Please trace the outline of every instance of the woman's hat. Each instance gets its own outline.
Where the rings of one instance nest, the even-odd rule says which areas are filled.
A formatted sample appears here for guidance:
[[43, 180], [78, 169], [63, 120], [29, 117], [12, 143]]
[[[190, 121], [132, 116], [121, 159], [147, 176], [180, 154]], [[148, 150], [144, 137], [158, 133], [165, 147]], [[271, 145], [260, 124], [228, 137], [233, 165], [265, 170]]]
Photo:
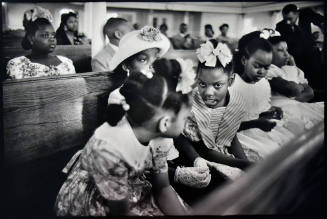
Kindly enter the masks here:
[[123, 36], [119, 44], [119, 48], [112, 58], [109, 63], [109, 70], [112, 71], [121, 63], [127, 58], [136, 54], [144, 50], [152, 48], [158, 48], [160, 49], [159, 53], [159, 57], [163, 56], [169, 49], [170, 45], [170, 40], [157, 29], [151, 26], [144, 26], [141, 30], [137, 30], [130, 32]]

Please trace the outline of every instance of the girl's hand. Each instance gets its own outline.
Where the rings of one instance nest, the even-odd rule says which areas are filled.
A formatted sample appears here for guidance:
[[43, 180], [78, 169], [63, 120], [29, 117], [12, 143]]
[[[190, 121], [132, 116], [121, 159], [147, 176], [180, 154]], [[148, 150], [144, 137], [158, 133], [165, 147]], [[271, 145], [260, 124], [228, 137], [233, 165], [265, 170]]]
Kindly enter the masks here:
[[207, 164], [208, 161], [200, 157], [197, 157], [194, 161], [194, 167], [198, 167], [202, 168], [206, 169], [205, 168], [209, 170], [209, 168]]
[[175, 172], [175, 182], [180, 183], [186, 185], [190, 187], [199, 188], [203, 188], [207, 186], [210, 182], [211, 178], [211, 174], [209, 172], [209, 168], [201, 167], [177, 167], [176, 171]]
[[[230, 179], [233, 180], [239, 177], [243, 172], [241, 169], [234, 167], [233, 167], [226, 165], [208, 161], [208, 165], [213, 168], [216, 169], [219, 173], [223, 174], [226, 179]], [[249, 164], [250, 166], [250, 161]]]
[[258, 128], [266, 132], [268, 132], [272, 130], [276, 125], [276, 122], [270, 121], [268, 119], [260, 118], [257, 121], [257, 128]]
[[283, 112], [281, 108], [280, 107], [272, 106], [269, 110], [260, 114], [259, 115], [259, 119], [274, 119], [281, 120], [283, 117]]

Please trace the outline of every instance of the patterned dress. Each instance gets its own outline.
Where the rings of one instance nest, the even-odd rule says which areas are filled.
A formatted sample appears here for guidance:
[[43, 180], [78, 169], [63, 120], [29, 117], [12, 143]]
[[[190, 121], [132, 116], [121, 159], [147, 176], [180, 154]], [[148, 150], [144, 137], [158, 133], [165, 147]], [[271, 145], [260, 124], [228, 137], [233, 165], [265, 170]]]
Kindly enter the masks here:
[[55, 209], [58, 216], [72, 215], [77, 216], [102, 216], [109, 215], [112, 210], [105, 202], [109, 201], [128, 200], [128, 214], [145, 215], [162, 215], [162, 213], [155, 203], [151, 190], [152, 186], [145, 176], [144, 172], [153, 172], [158, 173], [167, 172], [168, 168], [166, 158], [168, 149], [164, 149], [160, 147], [150, 147], [140, 144], [136, 138], [127, 120], [124, 117], [115, 127], [111, 127], [108, 123], [105, 123], [97, 129], [83, 150], [78, 152], [65, 167], [64, 172], [69, 172], [68, 178], [64, 183], [59, 192], [55, 205]]
[[252, 150], [257, 152], [260, 156], [262, 158], [270, 154], [289, 142], [293, 138], [300, 134], [305, 130], [310, 128], [315, 124], [323, 120], [323, 110], [324, 108], [323, 103], [315, 103], [311, 104], [298, 102], [289, 98], [282, 98], [284, 99], [279, 105], [271, 101], [271, 89], [269, 83], [266, 79], [262, 79], [258, 82], [254, 84], [246, 83], [237, 73], [235, 79], [231, 87], [231, 92], [238, 92], [242, 94], [246, 103], [246, 107], [247, 111], [246, 116], [246, 121], [257, 119], [260, 113], [268, 110], [272, 105], [281, 107], [283, 111], [283, 120], [274, 120], [278, 124], [269, 132], [265, 132], [258, 128], [254, 128], [242, 131], [238, 133], [238, 137], [243, 147], [252, 149]]
[[76, 74], [75, 69], [72, 60], [69, 59], [63, 56], [57, 56], [57, 57], [61, 62], [59, 65], [55, 66], [47, 66], [39, 63], [35, 63], [31, 62], [28, 58], [24, 56], [20, 56], [12, 59], [8, 62], [7, 67], [7, 75], [12, 79], [19, 79], [35, 77], [52, 76], [57, 75], [72, 74]]

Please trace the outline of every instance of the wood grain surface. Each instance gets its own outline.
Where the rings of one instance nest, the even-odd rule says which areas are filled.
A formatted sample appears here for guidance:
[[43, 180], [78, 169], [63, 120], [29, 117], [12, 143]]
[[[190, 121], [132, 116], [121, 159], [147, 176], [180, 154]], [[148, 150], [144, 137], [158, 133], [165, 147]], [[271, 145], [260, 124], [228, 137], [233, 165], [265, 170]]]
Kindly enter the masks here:
[[19, 80], [9, 80], [3, 83], [3, 109], [4, 141], [5, 161], [10, 163], [23, 162], [46, 156], [73, 147], [84, 146], [86, 140], [98, 124], [98, 118], [99, 108], [104, 107], [100, 104], [105, 104], [105, 100], [108, 96], [110, 89], [112, 89], [112, 77], [107, 73], [85, 73], [84, 74], [55, 77], [35, 78]]

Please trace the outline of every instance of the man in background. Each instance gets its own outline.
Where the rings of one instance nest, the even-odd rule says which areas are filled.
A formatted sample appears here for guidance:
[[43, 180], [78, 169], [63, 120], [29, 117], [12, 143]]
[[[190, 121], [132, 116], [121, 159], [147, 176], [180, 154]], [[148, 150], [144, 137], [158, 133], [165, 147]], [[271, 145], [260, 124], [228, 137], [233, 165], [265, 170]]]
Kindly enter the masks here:
[[96, 72], [101, 71], [107, 71], [109, 68], [109, 62], [118, 49], [119, 43], [122, 37], [127, 33], [133, 30], [130, 24], [126, 19], [120, 18], [110, 18], [106, 23], [103, 28], [103, 33], [104, 37], [108, 36], [109, 42], [99, 53], [98, 53], [94, 56], [91, 63], [92, 67], [92, 71]]
[[193, 38], [187, 33], [188, 29], [188, 28], [187, 24], [183, 23], [181, 25], [180, 23], [179, 33], [175, 35], [171, 38], [172, 46], [173, 44], [174, 49], [194, 49], [193, 40]]
[[205, 28], [204, 34], [205, 34], [202, 40], [205, 41], [207, 41], [214, 38], [214, 32], [213, 28], [211, 24], [206, 24], [204, 28]]
[[227, 44], [232, 51], [233, 53], [234, 51], [237, 47], [237, 41], [227, 35], [229, 30], [229, 25], [225, 23], [223, 24], [219, 27], [219, 29], [221, 33], [217, 38], [217, 41], [220, 42]]
[[320, 14], [316, 13], [310, 8], [298, 9], [296, 5], [292, 4], [287, 4], [282, 10], [283, 20], [276, 24], [276, 29], [287, 42], [289, 52], [294, 58], [297, 66], [303, 70], [310, 84], [314, 89], [316, 88], [323, 89], [323, 84], [321, 79], [323, 72], [320, 70], [323, 69], [322, 63], [318, 62], [319, 58], [315, 56], [314, 49], [314, 40], [312, 36], [311, 23], [317, 26], [323, 30], [324, 21], [324, 17]]

